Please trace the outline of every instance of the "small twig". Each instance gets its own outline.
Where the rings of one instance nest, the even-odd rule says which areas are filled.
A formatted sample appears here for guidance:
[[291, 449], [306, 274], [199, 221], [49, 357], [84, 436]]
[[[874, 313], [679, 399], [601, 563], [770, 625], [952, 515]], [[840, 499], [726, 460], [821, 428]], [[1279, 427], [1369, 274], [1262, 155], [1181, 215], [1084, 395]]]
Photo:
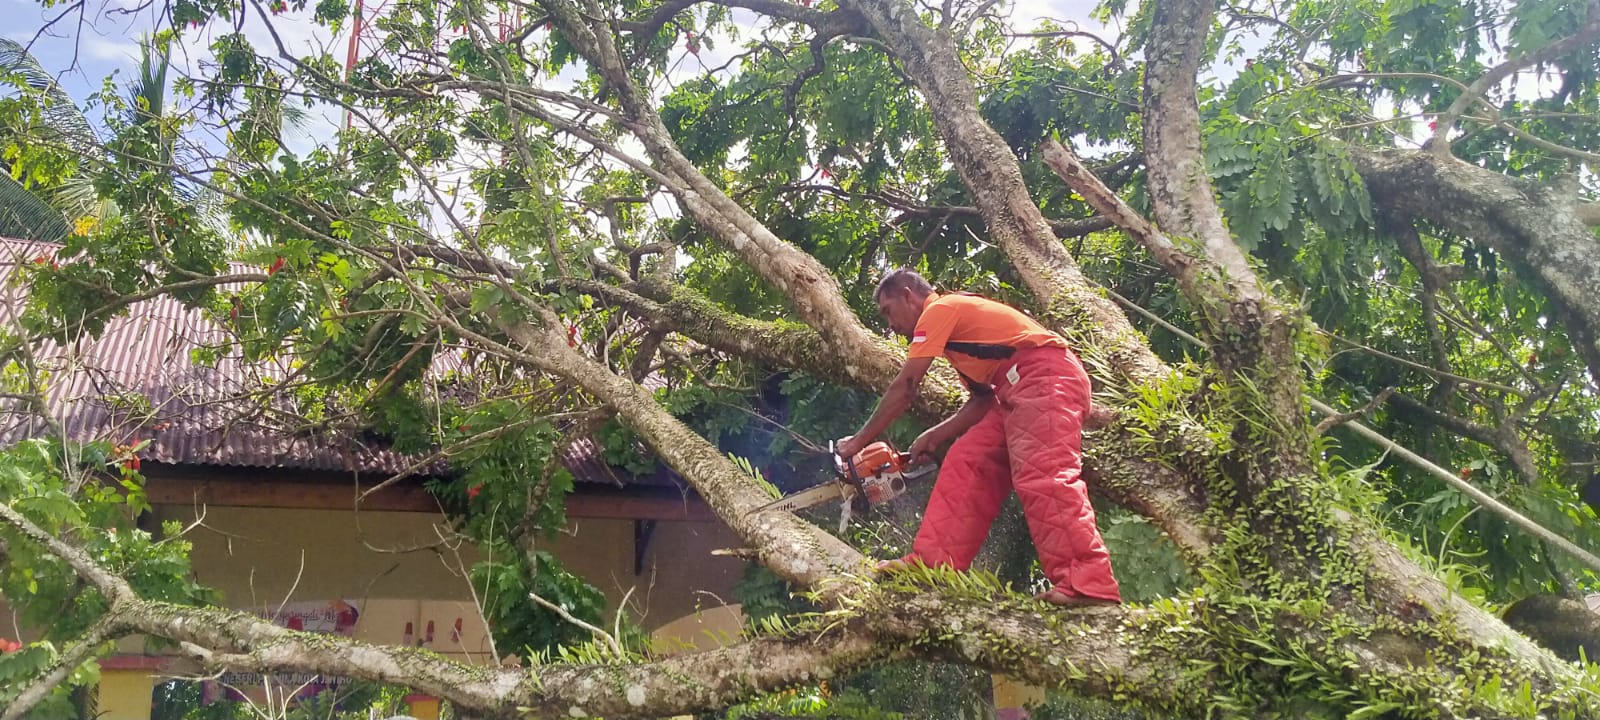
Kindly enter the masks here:
[[1319, 329], [1318, 333], [1335, 341], [1343, 343], [1363, 352], [1386, 359], [1437, 377], [1469, 385], [1495, 390], [1518, 396], [1526, 396], [1528, 392], [1496, 382], [1476, 379], [1456, 374], [1444, 372], [1432, 367], [1388, 353], [1353, 340]]
[[563, 619], [603, 639], [619, 659], [625, 656], [624, 650], [617, 638], [598, 627], [574, 616], [563, 608], [543, 598], [536, 593], [531, 591], [528, 595], [531, 600], [543, 607], [554, 612]]
[[303, 577], [305, 566], [305, 552], [303, 547], [300, 552], [299, 564], [296, 576], [288, 591], [286, 593], [282, 601], [274, 612], [273, 620], [278, 621], [281, 617], [283, 610], [289, 603], [297, 589]]
[[1587, 16], [1583, 25], [1571, 35], [1540, 48], [1508, 60], [1491, 69], [1471, 84], [1458, 96], [1438, 119], [1432, 136], [1424, 146], [1440, 156], [1449, 155], [1448, 137], [1458, 119], [1470, 105], [1481, 101], [1484, 93], [1489, 89], [1522, 68], [1545, 62], [1582, 47], [1600, 38], [1600, 0], [1591, 0], [1587, 5]]
[[611, 637], [616, 638], [622, 637], [621, 627], [623, 615], [627, 607], [628, 602], [632, 595], [636, 591], [636, 586], [630, 586], [618, 604], [614, 619], [612, 635]]
[[1332, 427], [1365, 417], [1382, 404], [1398, 389], [1392, 385], [1385, 388], [1376, 395], [1364, 406], [1357, 410], [1338, 414], [1326, 417], [1315, 426], [1313, 432], [1318, 435], [1322, 434]]
[[[1042, 32], [1005, 33], [1007, 37], [1018, 38], [1082, 37], [1092, 40], [1106, 50], [1111, 58], [1111, 67], [1119, 71], [1123, 69], [1123, 59], [1113, 44], [1092, 33], [1076, 29], [1068, 30]], [[1076, 23], [1070, 23], [1076, 28]]]

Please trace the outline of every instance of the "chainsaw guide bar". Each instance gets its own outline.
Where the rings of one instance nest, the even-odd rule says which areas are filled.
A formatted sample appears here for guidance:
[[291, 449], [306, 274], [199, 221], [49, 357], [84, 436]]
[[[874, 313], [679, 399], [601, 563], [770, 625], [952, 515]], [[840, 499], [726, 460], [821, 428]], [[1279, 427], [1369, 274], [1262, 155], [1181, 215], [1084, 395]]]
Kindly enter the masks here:
[[775, 511], [797, 512], [836, 499], [841, 499], [840, 533], [845, 530], [855, 510], [863, 510], [882, 504], [904, 493], [910, 482], [932, 474], [938, 469], [936, 463], [906, 471], [911, 459], [909, 454], [900, 453], [887, 443], [878, 442], [870, 445], [847, 462], [836, 454], [832, 442], [828, 448], [835, 461], [837, 477], [818, 485], [785, 496], [758, 508], [756, 512]]

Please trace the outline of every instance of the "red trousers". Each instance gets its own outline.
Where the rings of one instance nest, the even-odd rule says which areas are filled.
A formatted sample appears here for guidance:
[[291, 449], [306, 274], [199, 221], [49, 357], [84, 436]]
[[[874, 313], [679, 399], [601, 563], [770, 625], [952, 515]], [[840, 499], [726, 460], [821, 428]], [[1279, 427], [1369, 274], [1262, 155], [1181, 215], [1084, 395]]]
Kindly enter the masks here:
[[1081, 474], [1081, 422], [1090, 405], [1090, 381], [1076, 357], [1061, 348], [1037, 348], [1020, 351], [993, 377], [997, 406], [955, 441], [943, 462], [910, 557], [929, 565], [945, 565], [967, 570], [980, 549], [1005, 498], [1013, 488], [1017, 491], [1043, 570], [1056, 589], [1068, 595], [1121, 601], [1119, 589]]

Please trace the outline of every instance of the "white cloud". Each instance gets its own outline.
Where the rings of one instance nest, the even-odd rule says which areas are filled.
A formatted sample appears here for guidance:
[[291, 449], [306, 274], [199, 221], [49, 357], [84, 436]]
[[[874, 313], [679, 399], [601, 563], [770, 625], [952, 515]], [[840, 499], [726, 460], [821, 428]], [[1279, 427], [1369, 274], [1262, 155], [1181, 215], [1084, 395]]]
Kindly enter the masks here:
[[1047, 19], [1060, 23], [1075, 23], [1078, 30], [1099, 34], [1109, 29], [1100, 23], [1090, 18], [1090, 14], [1098, 3], [1094, 0], [1020, 0], [1011, 7], [1010, 22], [1018, 31], [1027, 31], [1037, 27], [1040, 21]]
[[84, 56], [90, 59], [109, 62], [116, 64], [135, 63], [141, 55], [137, 44], [126, 39], [95, 36], [86, 36], [79, 45]]

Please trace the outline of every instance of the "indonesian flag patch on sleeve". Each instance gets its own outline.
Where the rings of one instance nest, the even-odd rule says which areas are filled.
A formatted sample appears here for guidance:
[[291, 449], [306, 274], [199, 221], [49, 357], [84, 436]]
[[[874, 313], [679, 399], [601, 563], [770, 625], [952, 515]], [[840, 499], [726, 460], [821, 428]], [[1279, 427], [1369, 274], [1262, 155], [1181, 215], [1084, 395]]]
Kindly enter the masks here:
[[927, 332], [919, 330], [914, 332], [911, 342], [913, 344], [926, 342], [927, 338]]

